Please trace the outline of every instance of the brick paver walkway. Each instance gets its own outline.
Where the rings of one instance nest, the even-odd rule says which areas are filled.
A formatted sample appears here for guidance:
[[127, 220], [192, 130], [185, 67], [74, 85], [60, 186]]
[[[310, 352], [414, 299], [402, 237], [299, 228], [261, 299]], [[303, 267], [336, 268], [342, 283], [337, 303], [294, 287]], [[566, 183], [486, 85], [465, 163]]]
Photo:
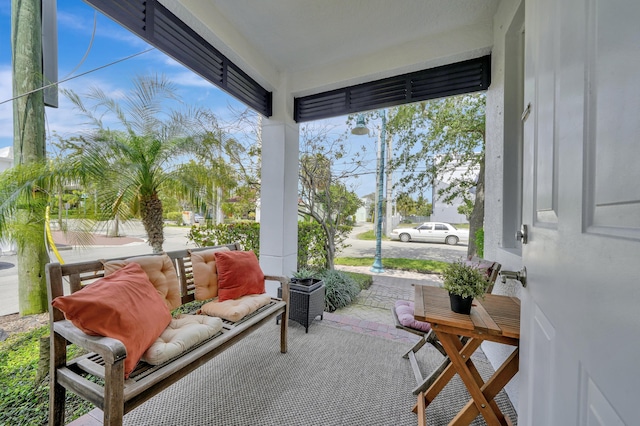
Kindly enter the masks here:
[[[414, 296], [413, 284], [432, 285], [438, 286], [442, 283], [439, 275], [412, 273], [388, 270], [381, 274], [373, 274], [373, 283], [369, 289], [361, 291], [355, 302], [332, 313], [325, 312], [323, 322], [327, 325], [352, 331], [374, 335], [406, 343], [415, 343], [420, 337], [396, 328], [392, 317], [391, 310], [397, 300], [413, 300]], [[367, 268], [355, 268], [337, 267], [343, 270], [350, 270], [363, 273], [370, 273]]]

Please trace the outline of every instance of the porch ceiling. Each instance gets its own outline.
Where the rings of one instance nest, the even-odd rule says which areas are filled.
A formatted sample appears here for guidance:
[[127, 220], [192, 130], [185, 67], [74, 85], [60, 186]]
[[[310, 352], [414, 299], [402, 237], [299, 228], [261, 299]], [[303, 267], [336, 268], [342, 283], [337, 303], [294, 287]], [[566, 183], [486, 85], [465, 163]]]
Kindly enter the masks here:
[[159, 0], [162, 4], [266, 88], [272, 91], [286, 81], [290, 94], [301, 96], [477, 57], [490, 53], [493, 37], [492, 19], [500, 0], [325, 0], [319, 1], [305, 0]]

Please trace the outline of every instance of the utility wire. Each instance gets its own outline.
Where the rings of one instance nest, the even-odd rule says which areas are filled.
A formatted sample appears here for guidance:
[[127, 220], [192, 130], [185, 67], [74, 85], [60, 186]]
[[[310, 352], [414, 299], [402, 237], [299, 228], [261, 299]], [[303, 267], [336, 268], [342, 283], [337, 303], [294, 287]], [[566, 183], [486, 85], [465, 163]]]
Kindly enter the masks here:
[[58, 85], [85, 75], [108, 67], [135, 57], [143, 54], [155, 49], [154, 47], [153, 47], [126, 57], [93, 69], [79, 74], [41, 87], [6, 100], [1, 102], [0, 101], [0, 105], [31, 94], [45, 89], [52, 86]]

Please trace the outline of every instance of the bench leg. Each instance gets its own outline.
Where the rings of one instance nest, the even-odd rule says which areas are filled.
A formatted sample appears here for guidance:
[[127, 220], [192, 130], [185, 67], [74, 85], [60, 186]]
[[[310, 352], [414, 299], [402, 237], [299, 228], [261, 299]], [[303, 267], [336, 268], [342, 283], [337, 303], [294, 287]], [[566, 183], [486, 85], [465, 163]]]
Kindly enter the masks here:
[[[281, 353], [287, 353], [288, 348], [287, 345], [288, 322], [288, 321], [283, 319], [280, 323], [281, 330], [280, 333], [280, 349]], [[288, 318], [288, 306], [283, 314], [283, 318]]]
[[124, 381], [124, 358], [112, 364], [105, 363], [105, 377], [103, 417], [103, 424], [111, 426], [120, 426], [123, 424], [124, 406], [124, 397], [123, 393]]
[[53, 426], [64, 425], [65, 417], [65, 406], [66, 392], [65, 388], [57, 383], [57, 368], [65, 366], [67, 357], [66, 346], [66, 340], [53, 332], [51, 332], [50, 357], [50, 373], [49, 412], [49, 425]]

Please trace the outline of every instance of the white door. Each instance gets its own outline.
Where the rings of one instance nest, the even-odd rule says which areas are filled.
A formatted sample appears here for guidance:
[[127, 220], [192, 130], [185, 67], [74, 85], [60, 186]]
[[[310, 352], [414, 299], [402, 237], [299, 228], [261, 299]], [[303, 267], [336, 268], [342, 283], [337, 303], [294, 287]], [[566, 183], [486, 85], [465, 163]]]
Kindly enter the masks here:
[[527, 0], [525, 12], [525, 106], [531, 104], [531, 113], [524, 120], [523, 222], [528, 225], [528, 243], [523, 246], [523, 261], [528, 273], [528, 284], [522, 293], [522, 324], [519, 425], [640, 425], [638, 406], [640, 402], [640, 66], [640, 1], [633, 0]]

